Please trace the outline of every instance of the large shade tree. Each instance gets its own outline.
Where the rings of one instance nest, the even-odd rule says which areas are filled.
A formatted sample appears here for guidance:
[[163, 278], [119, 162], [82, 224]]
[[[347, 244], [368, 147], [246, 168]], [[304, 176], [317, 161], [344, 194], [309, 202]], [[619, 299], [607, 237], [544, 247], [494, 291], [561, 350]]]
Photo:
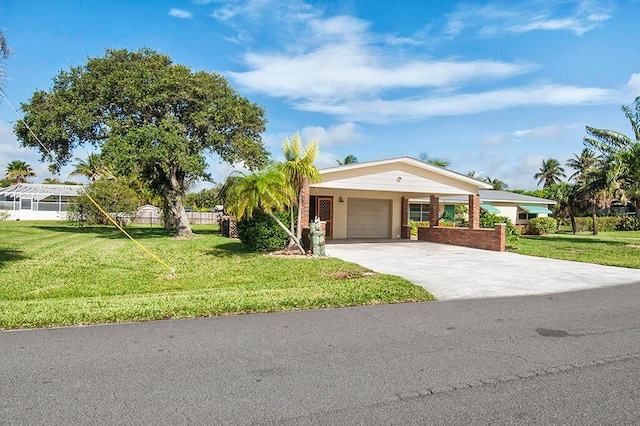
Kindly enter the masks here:
[[133, 52], [123, 49], [106, 51], [104, 57], [90, 58], [86, 64], [57, 74], [51, 91], [37, 91], [28, 103], [22, 105], [25, 121], [42, 140], [43, 148], [20, 121], [14, 128], [22, 145], [40, 149], [44, 160], [64, 165], [71, 159], [75, 148], [87, 144], [99, 147], [106, 162], [116, 168], [115, 174], [137, 178], [161, 198], [170, 223], [180, 237], [192, 234], [182, 200], [190, 184], [198, 180], [209, 179], [205, 154], [215, 154], [228, 163], [242, 162], [251, 170], [264, 164], [268, 155], [259, 135], [265, 130], [264, 110], [237, 93], [221, 75], [202, 71], [194, 72], [185, 66], [174, 64], [169, 57], [148, 49]]
[[33, 170], [32, 166], [23, 161], [19, 160], [14, 160], [7, 165], [5, 177], [9, 182], [11, 184], [27, 183], [29, 177], [35, 177], [36, 175], [35, 171]]
[[534, 174], [534, 179], [538, 179], [538, 186], [540, 183], [544, 183], [543, 187], [545, 188], [556, 183], [560, 182], [560, 177], [566, 177], [564, 168], [560, 164], [558, 160], [553, 158], [551, 158], [542, 161], [542, 165], [538, 173]]

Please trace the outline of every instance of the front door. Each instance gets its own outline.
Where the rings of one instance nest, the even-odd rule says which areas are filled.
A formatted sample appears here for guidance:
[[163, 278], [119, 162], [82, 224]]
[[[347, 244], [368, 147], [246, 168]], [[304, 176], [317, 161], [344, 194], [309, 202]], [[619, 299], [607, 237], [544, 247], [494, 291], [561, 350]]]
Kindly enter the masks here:
[[325, 197], [317, 196], [316, 199], [316, 215], [319, 217], [320, 221], [326, 222], [325, 227], [325, 238], [332, 238], [332, 228], [333, 206], [333, 197]]

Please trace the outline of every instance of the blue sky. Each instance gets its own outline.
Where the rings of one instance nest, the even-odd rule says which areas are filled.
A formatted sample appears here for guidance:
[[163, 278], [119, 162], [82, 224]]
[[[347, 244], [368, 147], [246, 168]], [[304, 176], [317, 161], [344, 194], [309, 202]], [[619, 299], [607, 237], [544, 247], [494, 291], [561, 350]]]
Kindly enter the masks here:
[[[543, 159], [553, 157], [563, 162], [582, 149], [585, 124], [632, 133], [619, 107], [640, 95], [639, 0], [490, 2], [346, 0], [302, 1], [241, 0], [105, 1], [4, 0], [0, 5], [0, 25], [14, 54], [5, 61], [5, 94], [16, 109], [38, 89], [49, 89], [53, 78], [60, 70], [85, 63], [88, 57], [102, 56], [105, 48], [152, 48], [193, 69], [222, 73], [240, 93], [266, 108], [268, 123], [263, 139], [275, 158], [281, 156], [280, 147], [284, 138], [299, 130], [305, 142], [313, 137], [320, 143], [319, 167], [327, 167], [351, 153], [363, 161], [406, 155], [417, 157], [422, 152], [451, 161], [451, 169], [504, 180], [511, 189], [535, 189], [535, 175]], [[29, 162], [37, 172], [36, 183], [49, 176], [36, 151], [20, 148], [11, 130], [17, 116], [4, 100], [0, 106], [0, 167], [4, 173], [7, 163], [18, 158]], [[221, 182], [232, 169], [215, 158], [208, 159], [214, 180]], [[84, 159], [89, 147], [75, 153]]]

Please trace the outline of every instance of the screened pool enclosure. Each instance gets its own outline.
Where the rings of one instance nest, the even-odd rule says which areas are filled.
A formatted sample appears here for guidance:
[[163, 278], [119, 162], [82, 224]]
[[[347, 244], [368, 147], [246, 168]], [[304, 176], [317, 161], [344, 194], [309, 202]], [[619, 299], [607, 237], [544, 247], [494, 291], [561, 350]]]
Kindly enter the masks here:
[[64, 219], [69, 202], [81, 195], [82, 189], [81, 185], [34, 184], [17, 184], [4, 188], [0, 188], [0, 211], [8, 211], [10, 219], [19, 220], [53, 220]]

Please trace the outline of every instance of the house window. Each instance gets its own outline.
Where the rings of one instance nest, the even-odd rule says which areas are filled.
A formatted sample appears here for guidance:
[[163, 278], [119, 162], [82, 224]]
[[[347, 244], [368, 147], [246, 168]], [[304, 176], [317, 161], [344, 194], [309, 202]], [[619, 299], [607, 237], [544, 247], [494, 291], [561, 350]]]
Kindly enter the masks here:
[[413, 204], [413, 203], [409, 205], [409, 219], [420, 222], [429, 221], [430, 213], [430, 204]]
[[528, 220], [533, 219], [538, 217], [538, 215], [537, 213], [519, 212], [518, 217], [519, 220]]

